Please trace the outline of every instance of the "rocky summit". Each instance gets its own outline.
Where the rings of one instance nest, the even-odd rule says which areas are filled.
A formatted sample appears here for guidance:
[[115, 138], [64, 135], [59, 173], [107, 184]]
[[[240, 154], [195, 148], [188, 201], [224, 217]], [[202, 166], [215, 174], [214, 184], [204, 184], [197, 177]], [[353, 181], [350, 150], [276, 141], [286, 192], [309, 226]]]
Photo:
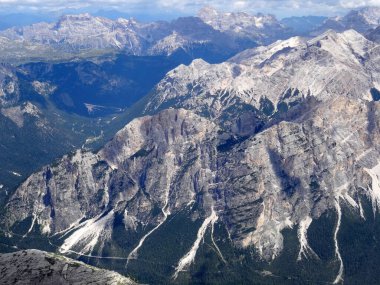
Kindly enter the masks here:
[[114, 272], [99, 269], [74, 260], [57, 255], [37, 250], [24, 250], [12, 253], [4, 254], [0, 254], [0, 271], [1, 273], [0, 280], [2, 284], [78, 284], [86, 284], [129, 285], [136, 284], [135, 282]]

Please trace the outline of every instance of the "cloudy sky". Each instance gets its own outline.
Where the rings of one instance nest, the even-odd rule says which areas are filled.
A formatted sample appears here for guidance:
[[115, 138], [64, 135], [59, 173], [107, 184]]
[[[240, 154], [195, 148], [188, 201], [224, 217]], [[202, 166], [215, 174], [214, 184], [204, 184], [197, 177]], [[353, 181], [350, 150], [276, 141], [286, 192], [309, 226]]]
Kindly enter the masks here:
[[107, 10], [116, 10], [132, 14], [150, 14], [193, 15], [203, 6], [210, 5], [223, 11], [244, 11], [252, 13], [261, 12], [274, 14], [280, 17], [295, 15], [330, 15], [343, 14], [348, 10], [368, 6], [380, 6], [380, 0], [123, 0], [125, 1], [117, 0], [0, 0], [0, 12], [30, 11], [63, 11], [68, 9], [72, 9], [82, 11], [95, 11], [100, 9]]

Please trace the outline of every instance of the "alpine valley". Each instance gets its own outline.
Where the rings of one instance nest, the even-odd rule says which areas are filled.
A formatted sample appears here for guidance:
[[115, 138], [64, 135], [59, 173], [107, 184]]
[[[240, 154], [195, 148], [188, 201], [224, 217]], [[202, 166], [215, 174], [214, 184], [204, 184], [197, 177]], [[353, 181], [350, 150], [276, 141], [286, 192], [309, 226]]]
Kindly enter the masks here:
[[379, 8], [369, 7], [353, 11], [343, 17], [294, 17], [278, 20], [274, 15], [221, 12], [206, 6], [194, 17], [182, 17], [172, 21], [140, 22], [134, 19], [110, 19], [84, 14], [63, 16], [56, 22], [19, 26], [0, 31], [0, 207], [0, 283], [5, 284], [379, 284], [380, 248], [380, 64]]

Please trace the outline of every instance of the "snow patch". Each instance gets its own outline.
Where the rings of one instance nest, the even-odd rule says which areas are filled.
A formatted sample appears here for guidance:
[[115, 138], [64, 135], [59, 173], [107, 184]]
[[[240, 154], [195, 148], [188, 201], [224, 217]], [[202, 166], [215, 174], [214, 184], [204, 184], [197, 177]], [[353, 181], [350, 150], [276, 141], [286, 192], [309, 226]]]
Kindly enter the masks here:
[[359, 209], [360, 217], [364, 220], [366, 220], [364, 213], [364, 212], [360, 199], [358, 205], [359, 205]]

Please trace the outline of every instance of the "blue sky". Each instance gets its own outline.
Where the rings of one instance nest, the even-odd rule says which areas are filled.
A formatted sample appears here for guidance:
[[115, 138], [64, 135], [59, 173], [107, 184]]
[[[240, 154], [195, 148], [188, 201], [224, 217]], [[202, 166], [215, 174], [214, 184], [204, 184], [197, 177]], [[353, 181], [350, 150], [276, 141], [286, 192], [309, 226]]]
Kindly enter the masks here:
[[244, 11], [252, 13], [261, 12], [274, 14], [279, 17], [295, 15], [330, 15], [345, 14], [348, 10], [368, 6], [380, 6], [380, 0], [126, 0], [122, 1], [118, 0], [0, 0], [0, 12], [22, 12], [60, 12], [68, 9], [82, 11], [95, 11], [100, 9], [107, 10], [118, 10], [133, 15], [155, 14], [170, 15], [194, 15], [203, 6], [210, 5], [223, 11]]

